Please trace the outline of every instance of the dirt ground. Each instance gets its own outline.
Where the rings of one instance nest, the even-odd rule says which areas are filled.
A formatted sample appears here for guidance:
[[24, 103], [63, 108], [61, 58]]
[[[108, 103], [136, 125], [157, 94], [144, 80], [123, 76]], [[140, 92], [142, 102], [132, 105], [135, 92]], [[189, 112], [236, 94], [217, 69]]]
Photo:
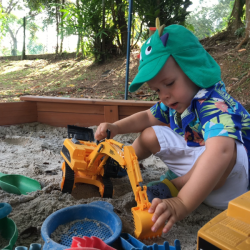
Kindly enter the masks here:
[[[62, 59], [44, 60], [4, 61], [0, 60], [0, 102], [20, 101], [20, 96], [25, 95], [68, 97], [100, 99], [124, 99], [125, 91], [126, 57], [122, 56], [109, 58], [106, 63], [100, 65], [96, 64], [90, 59], [81, 60], [77, 59], [60, 60]], [[234, 37], [230, 37], [223, 40], [214, 40], [211, 45], [206, 38], [201, 42], [207, 51], [211, 54], [221, 67], [222, 79], [225, 83], [228, 91], [232, 96], [238, 100], [249, 110], [250, 76], [250, 50], [243, 47], [239, 50], [235, 50], [236, 45], [242, 40]], [[152, 101], [158, 100], [158, 96], [145, 85], [141, 89], [134, 93], [128, 93], [128, 99]], [[131, 82], [136, 74], [139, 63], [138, 58], [139, 50], [132, 50], [130, 58], [129, 82]]]

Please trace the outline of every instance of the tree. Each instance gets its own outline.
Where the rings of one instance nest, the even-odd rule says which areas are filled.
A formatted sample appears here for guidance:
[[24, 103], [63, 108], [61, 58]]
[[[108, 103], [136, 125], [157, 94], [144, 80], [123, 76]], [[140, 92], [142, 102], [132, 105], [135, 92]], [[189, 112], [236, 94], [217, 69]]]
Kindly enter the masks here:
[[164, 24], [167, 26], [171, 24], [183, 24], [186, 18], [189, 13], [186, 9], [193, 3], [189, 0], [135, 0], [134, 2], [134, 6], [135, 12], [137, 12], [139, 16], [143, 23], [149, 27], [155, 27], [155, 20], [157, 16], [160, 20], [160, 24]]
[[12, 24], [19, 23], [19, 25], [20, 25], [21, 19], [18, 20], [18, 19], [15, 15], [11, 14], [11, 11], [17, 7], [21, 8], [20, 7], [18, 4], [18, 0], [10, 0], [7, 4], [6, 6], [3, 6], [1, 1], [1, 9], [3, 18], [0, 19], [5, 21], [2, 24], [2, 30], [5, 31], [5, 35], [7, 30], [9, 33], [12, 40], [12, 44], [11, 53], [14, 57], [15, 56], [17, 55], [17, 41], [16, 36], [18, 32], [22, 26], [21, 25], [15, 32], [10, 25]]
[[[105, 8], [103, 9], [102, 0], [78, 0], [76, 4], [70, 3], [66, 4], [64, 10], [61, 10], [65, 13], [63, 17], [65, 24], [65, 29], [68, 34], [74, 34], [79, 36], [77, 49], [81, 44], [82, 51], [84, 54], [84, 44], [83, 39], [85, 36], [92, 45], [91, 48], [92, 52], [95, 56], [96, 61], [103, 62], [107, 56], [113, 43], [115, 37], [116, 29], [113, 27], [115, 26], [112, 19], [112, 9], [109, 5], [114, 3], [115, 1], [105, 2]], [[103, 16], [105, 19], [105, 27], [103, 24]], [[109, 4], [108, 7], [106, 4]]]
[[241, 21], [244, 12], [243, 9], [244, 3], [245, 5], [246, 0], [235, 0], [234, 3], [232, 11], [229, 19], [227, 28], [227, 32], [231, 34], [234, 34], [236, 30], [243, 26], [242, 19]]
[[[61, 11], [64, 7], [65, 4], [67, 0], [23, 0], [28, 2], [28, 7], [29, 7], [31, 11], [41, 12], [41, 11], [45, 12], [47, 16], [48, 17], [44, 19], [44, 27], [53, 23], [57, 24], [56, 25], [56, 33], [57, 41], [55, 49], [55, 53], [58, 54], [58, 52], [62, 53], [63, 49], [63, 41], [64, 37], [63, 28], [63, 22], [62, 18], [63, 14]], [[61, 38], [60, 45], [59, 44], [59, 37]]]
[[249, 45], [250, 37], [250, 0], [246, 0], [246, 21], [245, 32], [245, 36], [243, 40], [241, 42], [236, 48], [236, 49], [240, 49], [240, 47], [244, 44], [249, 43], [246, 45]]
[[230, 0], [219, 0], [217, 4], [212, 6], [213, 7], [203, 7], [199, 8], [191, 13], [187, 18], [185, 24], [187, 27], [191, 29], [196, 36], [200, 39], [211, 36], [217, 32], [226, 29], [234, 1]]
[[[5, 15], [5, 19], [4, 28], [9, 34], [11, 38], [11, 47], [12, 45], [11, 51], [11, 55], [16, 57], [17, 53], [17, 37], [18, 33], [23, 26], [23, 18], [19, 18], [12, 14], [12, 11], [16, 9], [21, 10], [25, 10], [25, 8], [27, 12], [26, 5], [26, 3], [20, 3], [20, 1], [16, 0], [8, 0], [10, 1], [4, 3], [7, 5], [3, 6], [1, 4], [3, 12]], [[34, 18], [37, 13], [31, 13], [30, 11], [29, 20], [30, 25], [27, 25], [27, 29], [32, 26], [32, 22], [34, 21]]]

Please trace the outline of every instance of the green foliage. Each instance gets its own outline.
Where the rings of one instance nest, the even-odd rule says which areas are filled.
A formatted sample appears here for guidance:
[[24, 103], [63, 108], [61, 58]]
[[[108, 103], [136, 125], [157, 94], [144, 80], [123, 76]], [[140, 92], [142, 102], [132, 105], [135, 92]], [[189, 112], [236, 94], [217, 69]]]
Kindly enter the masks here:
[[5, 37], [7, 30], [7, 15], [8, 14], [4, 13], [3, 7], [2, 9], [0, 5], [0, 41], [3, 37], [4, 35]]
[[245, 34], [245, 27], [241, 27], [235, 31], [235, 35], [238, 37], [243, 37]]
[[28, 21], [26, 25], [26, 29], [29, 30], [30, 34], [30, 36], [29, 40], [35, 40], [37, 39], [36, 34], [37, 31], [41, 30], [41, 26], [40, 28], [35, 22], [29, 21]]
[[28, 22], [26, 27], [28, 28], [30, 32], [29, 43], [27, 45], [27, 54], [40, 54], [44, 52], [44, 50], [45, 46], [41, 43], [38, 42], [38, 37], [36, 36], [36, 32], [41, 28], [33, 22]]
[[155, 20], [157, 16], [160, 20], [160, 25], [164, 24], [167, 26], [171, 24], [183, 24], [186, 18], [189, 13], [187, 9], [192, 3], [191, 1], [187, 0], [158, 0], [160, 1], [154, 0], [137, 0], [135, 1], [134, 2], [134, 8], [135, 12], [138, 12], [140, 19], [149, 27], [155, 27]]
[[28, 8], [32, 11], [42, 12], [44, 10], [45, 6], [51, 2], [50, 0], [25, 0], [26, 3]]
[[[193, 30], [189, 29], [200, 39], [211, 36], [215, 33], [222, 30], [226, 28], [228, 23], [233, 6], [234, 0], [218, 0], [218, 4], [216, 4], [211, 7], [203, 7], [199, 8], [191, 13], [187, 18], [185, 25], [188, 29], [192, 24]], [[202, 0], [203, 4], [207, 2]]]
[[[118, 52], [126, 53], [127, 37], [128, 9], [128, 0], [78, 0], [74, 1], [52, 0], [22, 0], [30, 8], [30, 13], [43, 11], [46, 15], [43, 21], [43, 30], [49, 25], [54, 24], [59, 22], [58, 28], [61, 39], [65, 36], [74, 35], [79, 35], [79, 42], [77, 48], [77, 53], [80, 47], [83, 55], [84, 56], [92, 53], [98, 62]], [[183, 24], [188, 14], [187, 9], [191, 4], [191, 0], [133, 0], [133, 18], [132, 22], [133, 28], [132, 40], [135, 42], [138, 38], [142, 41], [148, 38], [148, 31], [145, 26], [155, 26], [155, 20], [158, 16], [161, 24], [169, 25], [174, 23]], [[39, 28], [34, 22], [27, 22], [27, 27], [31, 34], [31, 40], [28, 46], [29, 53], [36, 53], [42, 49], [37, 40], [35, 35]], [[22, 26], [22, 20], [14, 20], [11, 21]], [[19, 0], [13, 0], [17, 5]], [[57, 12], [60, 11], [59, 20]], [[190, 23], [189, 28], [193, 27]], [[1, 11], [0, 13], [0, 22], [1, 20]]]
[[12, 53], [11, 52], [10, 48], [8, 48], [4, 46], [3, 45], [1, 52], [3, 55], [4, 56], [8, 56]]
[[33, 42], [30, 40], [27, 46], [28, 53], [26, 54], [33, 54], [37, 55], [38, 54], [42, 54], [44, 50], [44, 45], [40, 43], [37, 43]]

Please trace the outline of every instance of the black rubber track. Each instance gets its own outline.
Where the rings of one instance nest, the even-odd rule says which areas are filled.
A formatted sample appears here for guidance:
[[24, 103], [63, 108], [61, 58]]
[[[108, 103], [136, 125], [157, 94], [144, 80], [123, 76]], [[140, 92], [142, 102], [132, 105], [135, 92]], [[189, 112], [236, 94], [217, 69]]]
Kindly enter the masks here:
[[64, 193], [69, 193], [71, 194], [73, 188], [74, 182], [74, 172], [67, 163], [66, 161], [65, 163], [65, 178], [64, 185], [62, 191]]
[[113, 192], [113, 185], [111, 180], [109, 179], [111, 178], [103, 178], [102, 181], [103, 179], [104, 189], [103, 198], [112, 198]]

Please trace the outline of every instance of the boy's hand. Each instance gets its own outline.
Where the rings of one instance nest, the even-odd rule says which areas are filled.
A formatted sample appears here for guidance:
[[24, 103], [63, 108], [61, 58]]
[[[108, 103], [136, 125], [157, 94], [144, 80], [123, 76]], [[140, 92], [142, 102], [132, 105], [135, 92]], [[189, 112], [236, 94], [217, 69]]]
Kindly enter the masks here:
[[118, 134], [118, 129], [117, 125], [110, 123], [101, 123], [98, 127], [95, 134], [95, 139], [99, 141], [107, 137], [107, 130], [110, 130], [111, 134], [110, 132], [110, 138], [112, 138], [116, 135]]
[[189, 213], [187, 209], [183, 203], [178, 197], [173, 197], [175, 198], [163, 199], [162, 200], [158, 198], [153, 199], [152, 204], [148, 211], [150, 213], [154, 213], [152, 220], [154, 224], [151, 230], [155, 232], [158, 230], [160, 226], [164, 225], [167, 220], [167, 223], [163, 229], [163, 233], [167, 233], [177, 221], [179, 221], [186, 217]]

